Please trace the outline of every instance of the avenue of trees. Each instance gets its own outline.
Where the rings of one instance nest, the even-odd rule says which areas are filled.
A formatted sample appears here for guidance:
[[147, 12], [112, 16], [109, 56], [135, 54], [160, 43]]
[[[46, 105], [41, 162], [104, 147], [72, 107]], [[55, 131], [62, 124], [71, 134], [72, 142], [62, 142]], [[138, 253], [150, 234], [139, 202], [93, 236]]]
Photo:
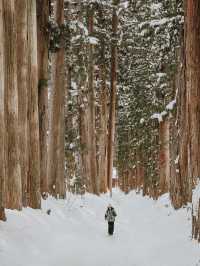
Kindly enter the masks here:
[[[20, 210], [24, 207], [41, 208], [41, 197], [46, 198], [49, 194], [57, 198], [65, 198], [66, 189], [75, 189], [78, 194], [87, 191], [97, 194], [106, 192], [111, 180], [113, 160], [113, 150], [115, 131], [115, 109], [117, 85], [117, 47], [118, 7], [119, 1], [99, 4], [92, 1], [70, 1], [58, 0], [54, 1], [42, 0], [0, 0], [0, 94], [1, 108], [0, 113], [1, 125], [0, 139], [1, 143], [0, 206], [0, 219], [6, 221], [5, 208]], [[108, 20], [111, 25], [107, 26]]]
[[[0, 220], [6, 220], [5, 208], [20, 210], [24, 207], [41, 208], [41, 199], [50, 195], [57, 198], [65, 198], [66, 190], [81, 194], [87, 191], [98, 195], [109, 191], [112, 195], [112, 179], [113, 165], [117, 170], [120, 188], [127, 193], [133, 189], [140, 191], [145, 195], [155, 198], [169, 191], [173, 207], [179, 208], [192, 201], [192, 192], [200, 176], [200, 8], [198, 0], [127, 0], [87, 0], [66, 1], [62, 0], [0, 0], [0, 167]], [[200, 208], [193, 211], [193, 237], [200, 240]]]

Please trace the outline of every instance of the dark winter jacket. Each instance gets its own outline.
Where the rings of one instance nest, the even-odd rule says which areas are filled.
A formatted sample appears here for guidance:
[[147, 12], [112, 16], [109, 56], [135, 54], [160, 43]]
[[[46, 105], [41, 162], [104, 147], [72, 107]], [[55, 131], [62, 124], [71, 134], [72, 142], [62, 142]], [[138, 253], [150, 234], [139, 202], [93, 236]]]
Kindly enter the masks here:
[[113, 207], [108, 207], [105, 214], [105, 219], [109, 222], [114, 222], [115, 220], [115, 218], [117, 215]]

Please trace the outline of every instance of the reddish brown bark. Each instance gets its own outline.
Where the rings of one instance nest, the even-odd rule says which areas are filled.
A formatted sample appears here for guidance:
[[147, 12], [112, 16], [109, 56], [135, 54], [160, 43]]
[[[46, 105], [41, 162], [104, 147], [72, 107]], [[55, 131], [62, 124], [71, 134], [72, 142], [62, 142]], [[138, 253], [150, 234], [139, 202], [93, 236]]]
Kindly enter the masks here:
[[0, 1], [0, 126], [0, 148], [1, 146], [0, 153], [0, 166], [1, 164], [0, 171], [0, 220], [6, 221], [5, 210], [5, 131], [4, 114], [5, 110], [4, 109], [4, 62], [3, 54], [4, 56], [3, 38], [4, 34], [3, 23], [4, 22], [3, 17], [3, 10], [2, 1]]
[[186, 84], [188, 112], [189, 115], [188, 120], [189, 128], [186, 130], [189, 130], [189, 151], [188, 158], [189, 162], [188, 177], [194, 179], [200, 176], [200, 156], [199, 158], [200, 150], [200, 119], [199, 121], [200, 113], [200, 45], [199, 47], [200, 39], [200, 5], [199, 1], [195, 0], [188, 0], [186, 7], [186, 18], [185, 29], [186, 33], [185, 38], [186, 52], [185, 50], [186, 60]]
[[[103, 193], [107, 192], [108, 185], [107, 180], [108, 180], [107, 175], [107, 136], [108, 114], [108, 110], [107, 106], [108, 98], [108, 91], [106, 83], [106, 69], [105, 48], [105, 40], [103, 36], [100, 41], [101, 43], [101, 52], [100, 73], [101, 84], [100, 99], [100, 116], [99, 120], [100, 126], [99, 132], [100, 130], [99, 137], [99, 170], [100, 188], [100, 192]], [[103, 11], [100, 7], [99, 11], [99, 15], [101, 24], [105, 27], [104, 22], [105, 24], [104, 19]]]
[[[88, 112], [89, 118], [88, 130], [89, 144], [89, 150], [88, 150], [90, 158], [90, 167], [91, 173], [90, 171], [91, 176], [90, 177], [92, 188], [93, 193], [98, 194], [99, 192], [99, 182], [97, 174], [97, 163], [96, 142], [96, 125], [95, 121], [96, 117], [95, 110], [95, 103], [96, 101], [94, 83], [94, 66], [93, 49], [93, 44], [89, 43], [88, 48], [88, 82], [89, 98], [88, 96], [89, 106]], [[93, 11], [94, 13], [93, 8], [88, 8], [88, 29], [89, 35], [93, 35], [93, 26], [94, 22]]]
[[159, 125], [159, 145], [160, 143], [159, 152], [159, 167], [160, 183], [159, 181], [160, 189], [160, 194], [162, 194], [168, 191], [169, 187], [170, 177], [170, 167], [169, 148], [169, 122], [166, 118], [165, 120], [160, 122]]
[[14, 1], [10, 0], [3, 0], [4, 22], [5, 20], [4, 26], [5, 40], [4, 44], [5, 74], [5, 96], [6, 124], [7, 136], [6, 140], [7, 150], [6, 148], [7, 172], [6, 171], [7, 178], [6, 182], [7, 188], [7, 202], [6, 207], [13, 209], [22, 209], [22, 199], [21, 178], [21, 174], [19, 154], [19, 147], [18, 124], [18, 101], [17, 78], [17, 59], [16, 40], [17, 42], [16, 33], [16, 15]]
[[[53, 55], [53, 59], [52, 66], [53, 64], [52, 75], [53, 86], [52, 91], [52, 106], [50, 128], [49, 167], [48, 171], [49, 181], [49, 190], [52, 195], [57, 196], [64, 198], [65, 196], [65, 175], [64, 164], [65, 160], [64, 155], [64, 110], [65, 90], [64, 81], [65, 74], [64, 59], [64, 47], [63, 40], [61, 40], [60, 47], [58, 51]], [[64, 0], [57, 0], [55, 4], [55, 18], [58, 25], [61, 26], [64, 22]]]
[[192, 200], [192, 188], [196, 178], [200, 176], [200, 162], [199, 158], [200, 146], [200, 123], [199, 119], [200, 113], [200, 51], [199, 43], [200, 39], [200, 5], [198, 1], [192, 0], [185, 0], [185, 7], [184, 44], [182, 49], [181, 62], [182, 62], [179, 73], [179, 79], [180, 81], [177, 87], [179, 88], [178, 107], [178, 125], [177, 134], [179, 138], [178, 148], [179, 158], [176, 167], [176, 172], [174, 174], [170, 190], [172, 201], [175, 207], [178, 208]]
[[[116, 37], [118, 25], [118, 18], [117, 13], [116, 6], [113, 7], [112, 26], [112, 30], [114, 39], [112, 40], [111, 49], [111, 85], [110, 102], [109, 123], [108, 144], [108, 166], [107, 170], [108, 172], [107, 176], [108, 180], [108, 186], [110, 191], [111, 197], [112, 195], [112, 177], [113, 165], [115, 134], [115, 124], [116, 106], [116, 102], [117, 72], [117, 48]], [[114, 4], [118, 4], [120, 2], [118, 1], [113, 1]]]
[[[88, 151], [88, 146], [89, 141], [88, 132], [88, 110], [86, 105], [87, 105], [84, 101], [85, 97], [86, 99], [85, 92], [81, 92], [79, 95], [79, 107], [80, 105], [79, 112], [80, 118], [79, 125], [80, 135], [81, 155], [81, 166], [82, 172], [81, 170], [83, 180], [86, 185], [88, 191], [91, 192], [92, 192], [92, 188], [90, 176], [91, 176], [91, 172], [90, 165], [91, 167], [90, 161], [90, 157]], [[80, 88], [86, 88], [86, 86], [84, 83], [83, 86], [81, 81], [80, 86]]]
[[23, 206], [27, 206], [27, 185], [28, 163], [28, 119], [27, 115], [28, 111], [28, 86], [27, 82], [28, 66], [28, 61], [27, 38], [27, 0], [23, 0], [21, 1], [15, 1], [15, 7], [17, 15], [16, 17], [17, 29], [17, 72], [18, 94], [19, 95], [18, 99], [19, 125], [19, 136], [20, 158], [21, 171], [22, 183], [22, 198]]
[[48, 22], [49, 18], [49, 0], [37, 0], [37, 31], [38, 43], [37, 41], [38, 47], [38, 87], [39, 117], [39, 123], [40, 145], [40, 177], [41, 193], [45, 195], [48, 191], [47, 165], [47, 141], [48, 119], [48, 59], [49, 37], [47, 31]]
[[28, 182], [29, 206], [33, 208], [41, 208], [40, 180], [40, 162], [39, 139], [39, 124], [38, 101], [38, 73], [37, 50], [37, 28], [36, 5], [36, 0], [27, 0], [28, 16], [28, 79], [29, 101], [28, 108], [29, 130], [29, 161]]

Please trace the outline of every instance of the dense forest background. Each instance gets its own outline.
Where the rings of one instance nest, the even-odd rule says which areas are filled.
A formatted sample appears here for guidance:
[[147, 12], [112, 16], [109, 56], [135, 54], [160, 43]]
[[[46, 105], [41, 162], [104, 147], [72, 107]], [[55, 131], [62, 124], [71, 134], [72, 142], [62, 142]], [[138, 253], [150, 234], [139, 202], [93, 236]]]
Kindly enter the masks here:
[[[45, 198], [51, 195], [57, 198], [64, 198], [67, 190], [80, 194], [87, 191], [98, 195], [109, 191], [112, 196], [112, 187], [117, 182], [120, 188], [127, 193], [134, 189], [155, 199], [169, 191], [174, 208], [179, 208], [192, 201], [192, 191], [195, 187], [200, 176], [200, 105], [199, 96], [200, 74], [200, 49], [199, 45], [200, 27], [200, 8], [198, 0], [156, 0], [126, 1], [114, 0], [100, 1], [28, 0], [0, 0], [0, 173], [0, 220], [6, 220], [5, 208], [20, 210], [24, 207], [41, 208], [41, 197]], [[200, 212], [196, 207], [193, 211], [193, 237], [200, 239]], [[112, 181], [113, 166], [117, 171], [118, 180]]]

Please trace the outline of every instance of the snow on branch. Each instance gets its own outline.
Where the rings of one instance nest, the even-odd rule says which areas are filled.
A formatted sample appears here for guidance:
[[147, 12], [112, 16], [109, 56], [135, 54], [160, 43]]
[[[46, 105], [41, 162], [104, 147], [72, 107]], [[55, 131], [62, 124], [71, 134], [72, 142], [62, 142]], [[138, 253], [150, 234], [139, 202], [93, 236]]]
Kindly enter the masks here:
[[172, 100], [166, 107], [166, 109], [171, 111], [175, 108], [176, 104], [176, 99]]
[[151, 115], [151, 119], [156, 119], [160, 122], [159, 123], [163, 121], [163, 118], [167, 116], [168, 115], [170, 111], [174, 110], [174, 109], [176, 105], [176, 99], [172, 100], [170, 103], [166, 104], [168, 105], [166, 106], [164, 111], [160, 113], [153, 113], [155, 114]]
[[163, 117], [165, 117], [168, 113], [165, 111], [164, 111], [160, 113], [154, 113], [151, 117], [151, 119], [156, 119], [160, 122], [159, 123], [163, 121]]
[[88, 40], [89, 44], [96, 45], [100, 42], [99, 41], [97, 38], [93, 37], [89, 36], [91, 37], [88, 37]]
[[148, 26], [153, 27], [157, 27], [165, 25], [170, 23], [174, 21], [179, 21], [180, 24], [184, 23], [182, 22], [184, 21], [182, 16], [178, 15], [170, 18], [166, 17], [161, 19], [155, 19], [143, 22], [138, 25], [141, 30], [144, 27]]

